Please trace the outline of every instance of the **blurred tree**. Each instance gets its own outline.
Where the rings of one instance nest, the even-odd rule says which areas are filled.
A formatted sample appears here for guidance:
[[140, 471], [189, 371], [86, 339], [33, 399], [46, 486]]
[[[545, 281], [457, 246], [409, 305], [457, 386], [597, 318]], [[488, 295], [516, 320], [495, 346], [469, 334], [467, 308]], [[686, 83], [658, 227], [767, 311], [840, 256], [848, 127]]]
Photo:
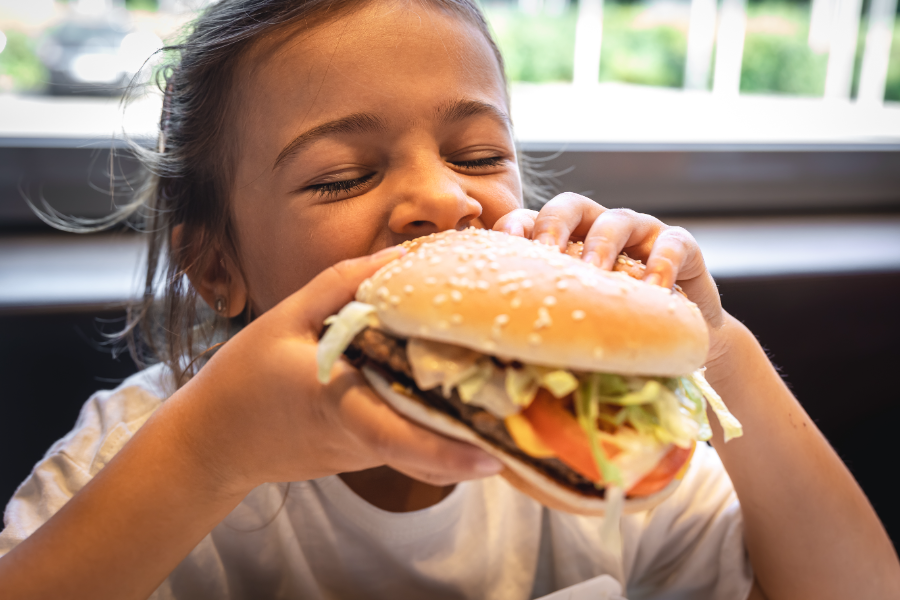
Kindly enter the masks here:
[[527, 14], [516, 10], [514, 6], [490, 4], [484, 7], [505, 60], [509, 80], [531, 82], [570, 81], [572, 77], [574, 48], [575, 12], [569, 9], [555, 15], [537, 14]]
[[629, 3], [608, 5], [605, 11], [604, 30], [599, 77], [600, 81], [618, 81], [630, 83], [671, 87], [682, 87], [687, 45], [686, 32], [663, 20], [646, 24], [638, 22], [646, 10], [645, 6]]
[[155, 12], [158, 10], [159, 4], [158, 0], [125, 0], [125, 7], [129, 10], [138, 10], [142, 11]]
[[763, 2], [751, 4], [748, 8], [749, 24], [745, 42], [741, 78], [741, 92], [780, 93], [796, 95], [819, 96], [823, 95], [828, 53], [818, 54], [811, 50], [808, 45], [809, 25], [809, 6], [790, 2]]
[[17, 90], [30, 90], [42, 87], [47, 78], [46, 72], [36, 55], [33, 40], [23, 32], [13, 29], [4, 31], [7, 38], [7, 45], [0, 54], [0, 91], [4, 88], [11, 88]]

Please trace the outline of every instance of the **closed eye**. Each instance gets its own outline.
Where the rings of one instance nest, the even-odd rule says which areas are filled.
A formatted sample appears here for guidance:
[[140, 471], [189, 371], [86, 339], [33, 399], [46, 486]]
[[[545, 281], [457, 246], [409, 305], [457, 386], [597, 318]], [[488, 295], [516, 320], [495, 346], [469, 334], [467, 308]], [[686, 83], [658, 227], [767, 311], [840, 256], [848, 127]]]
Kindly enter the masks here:
[[505, 161], [505, 158], [501, 156], [496, 156], [492, 157], [488, 157], [466, 161], [455, 161], [451, 164], [464, 169], [479, 169], [495, 167], [501, 164]]
[[318, 195], [327, 198], [333, 198], [343, 194], [355, 191], [365, 186], [375, 175], [375, 173], [370, 173], [362, 177], [319, 184], [314, 184], [307, 187]]

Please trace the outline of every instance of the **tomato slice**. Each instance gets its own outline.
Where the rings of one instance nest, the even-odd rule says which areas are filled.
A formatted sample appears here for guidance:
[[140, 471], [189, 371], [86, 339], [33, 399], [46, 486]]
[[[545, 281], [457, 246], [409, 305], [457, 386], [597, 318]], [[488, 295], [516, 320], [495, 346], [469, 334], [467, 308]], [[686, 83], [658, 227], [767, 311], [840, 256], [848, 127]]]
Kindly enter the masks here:
[[[578, 473], [593, 482], [601, 482], [602, 479], [590, 448], [589, 438], [578, 422], [576, 418], [565, 406], [565, 399], [557, 399], [549, 391], [540, 388], [531, 404], [521, 413], [529, 421], [540, 440], [556, 454], [557, 458]], [[619, 447], [602, 440], [603, 449], [609, 459], [619, 453]]]
[[655, 468], [626, 492], [629, 497], [639, 497], [651, 495], [663, 489], [676, 477], [683, 474], [682, 470], [690, 459], [695, 447], [695, 443], [688, 448], [684, 448], [674, 445], [660, 461]]

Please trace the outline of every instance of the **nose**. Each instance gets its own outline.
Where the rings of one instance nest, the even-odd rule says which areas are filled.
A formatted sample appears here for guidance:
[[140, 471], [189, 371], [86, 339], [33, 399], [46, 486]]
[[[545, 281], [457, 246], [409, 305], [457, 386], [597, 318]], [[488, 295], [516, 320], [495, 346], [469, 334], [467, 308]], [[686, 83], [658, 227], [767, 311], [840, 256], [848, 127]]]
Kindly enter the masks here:
[[467, 194], [461, 184], [459, 176], [436, 156], [420, 162], [413, 168], [403, 170], [398, 169], [393, 188], [396, 201], [389, 220], [389, 226], [392, 232], [403, 236], [416, 237], [444, 230], [462, 228], [481, 215], [482, 205]]

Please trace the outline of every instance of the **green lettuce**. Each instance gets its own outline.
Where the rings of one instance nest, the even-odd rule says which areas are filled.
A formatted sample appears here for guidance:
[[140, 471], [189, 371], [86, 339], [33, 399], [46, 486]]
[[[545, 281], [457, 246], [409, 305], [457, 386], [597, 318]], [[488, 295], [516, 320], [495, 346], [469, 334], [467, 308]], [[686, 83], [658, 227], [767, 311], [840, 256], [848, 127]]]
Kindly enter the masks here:
[[732, 439], [743, 435], [742, 425], [738, 420], [728, 409], [719, 395], [706, 380], [703, 374], [705, 368], [696, 371], [691, 375], [691, 379], [696, 385], [708, 401], [724, 431], [724, 439], [726, 443]]
[[607, 456], [600, 442], [600, 433], [597, 423], [599, 411], [599, 406], [595, 398], [598, 377], [588, 376], [580, 385], [575, 396], [575, 403], [577, 419], [582, 428], [586, 433], [588, 437], [592, 454], [605, 485], [613, 485], [622, 486], [622, 475], [618, 466], [611, 462]]
[[317, 352], [317, 378], [320, 383], [326, 384], [330, 381], [332, 367], [357, 335], [366, 328], [377, 324], [374, 305], [353, 301], [342, 308], [338, 314], [328, 317], [324, 323], [330, 326], [318, 343]]

